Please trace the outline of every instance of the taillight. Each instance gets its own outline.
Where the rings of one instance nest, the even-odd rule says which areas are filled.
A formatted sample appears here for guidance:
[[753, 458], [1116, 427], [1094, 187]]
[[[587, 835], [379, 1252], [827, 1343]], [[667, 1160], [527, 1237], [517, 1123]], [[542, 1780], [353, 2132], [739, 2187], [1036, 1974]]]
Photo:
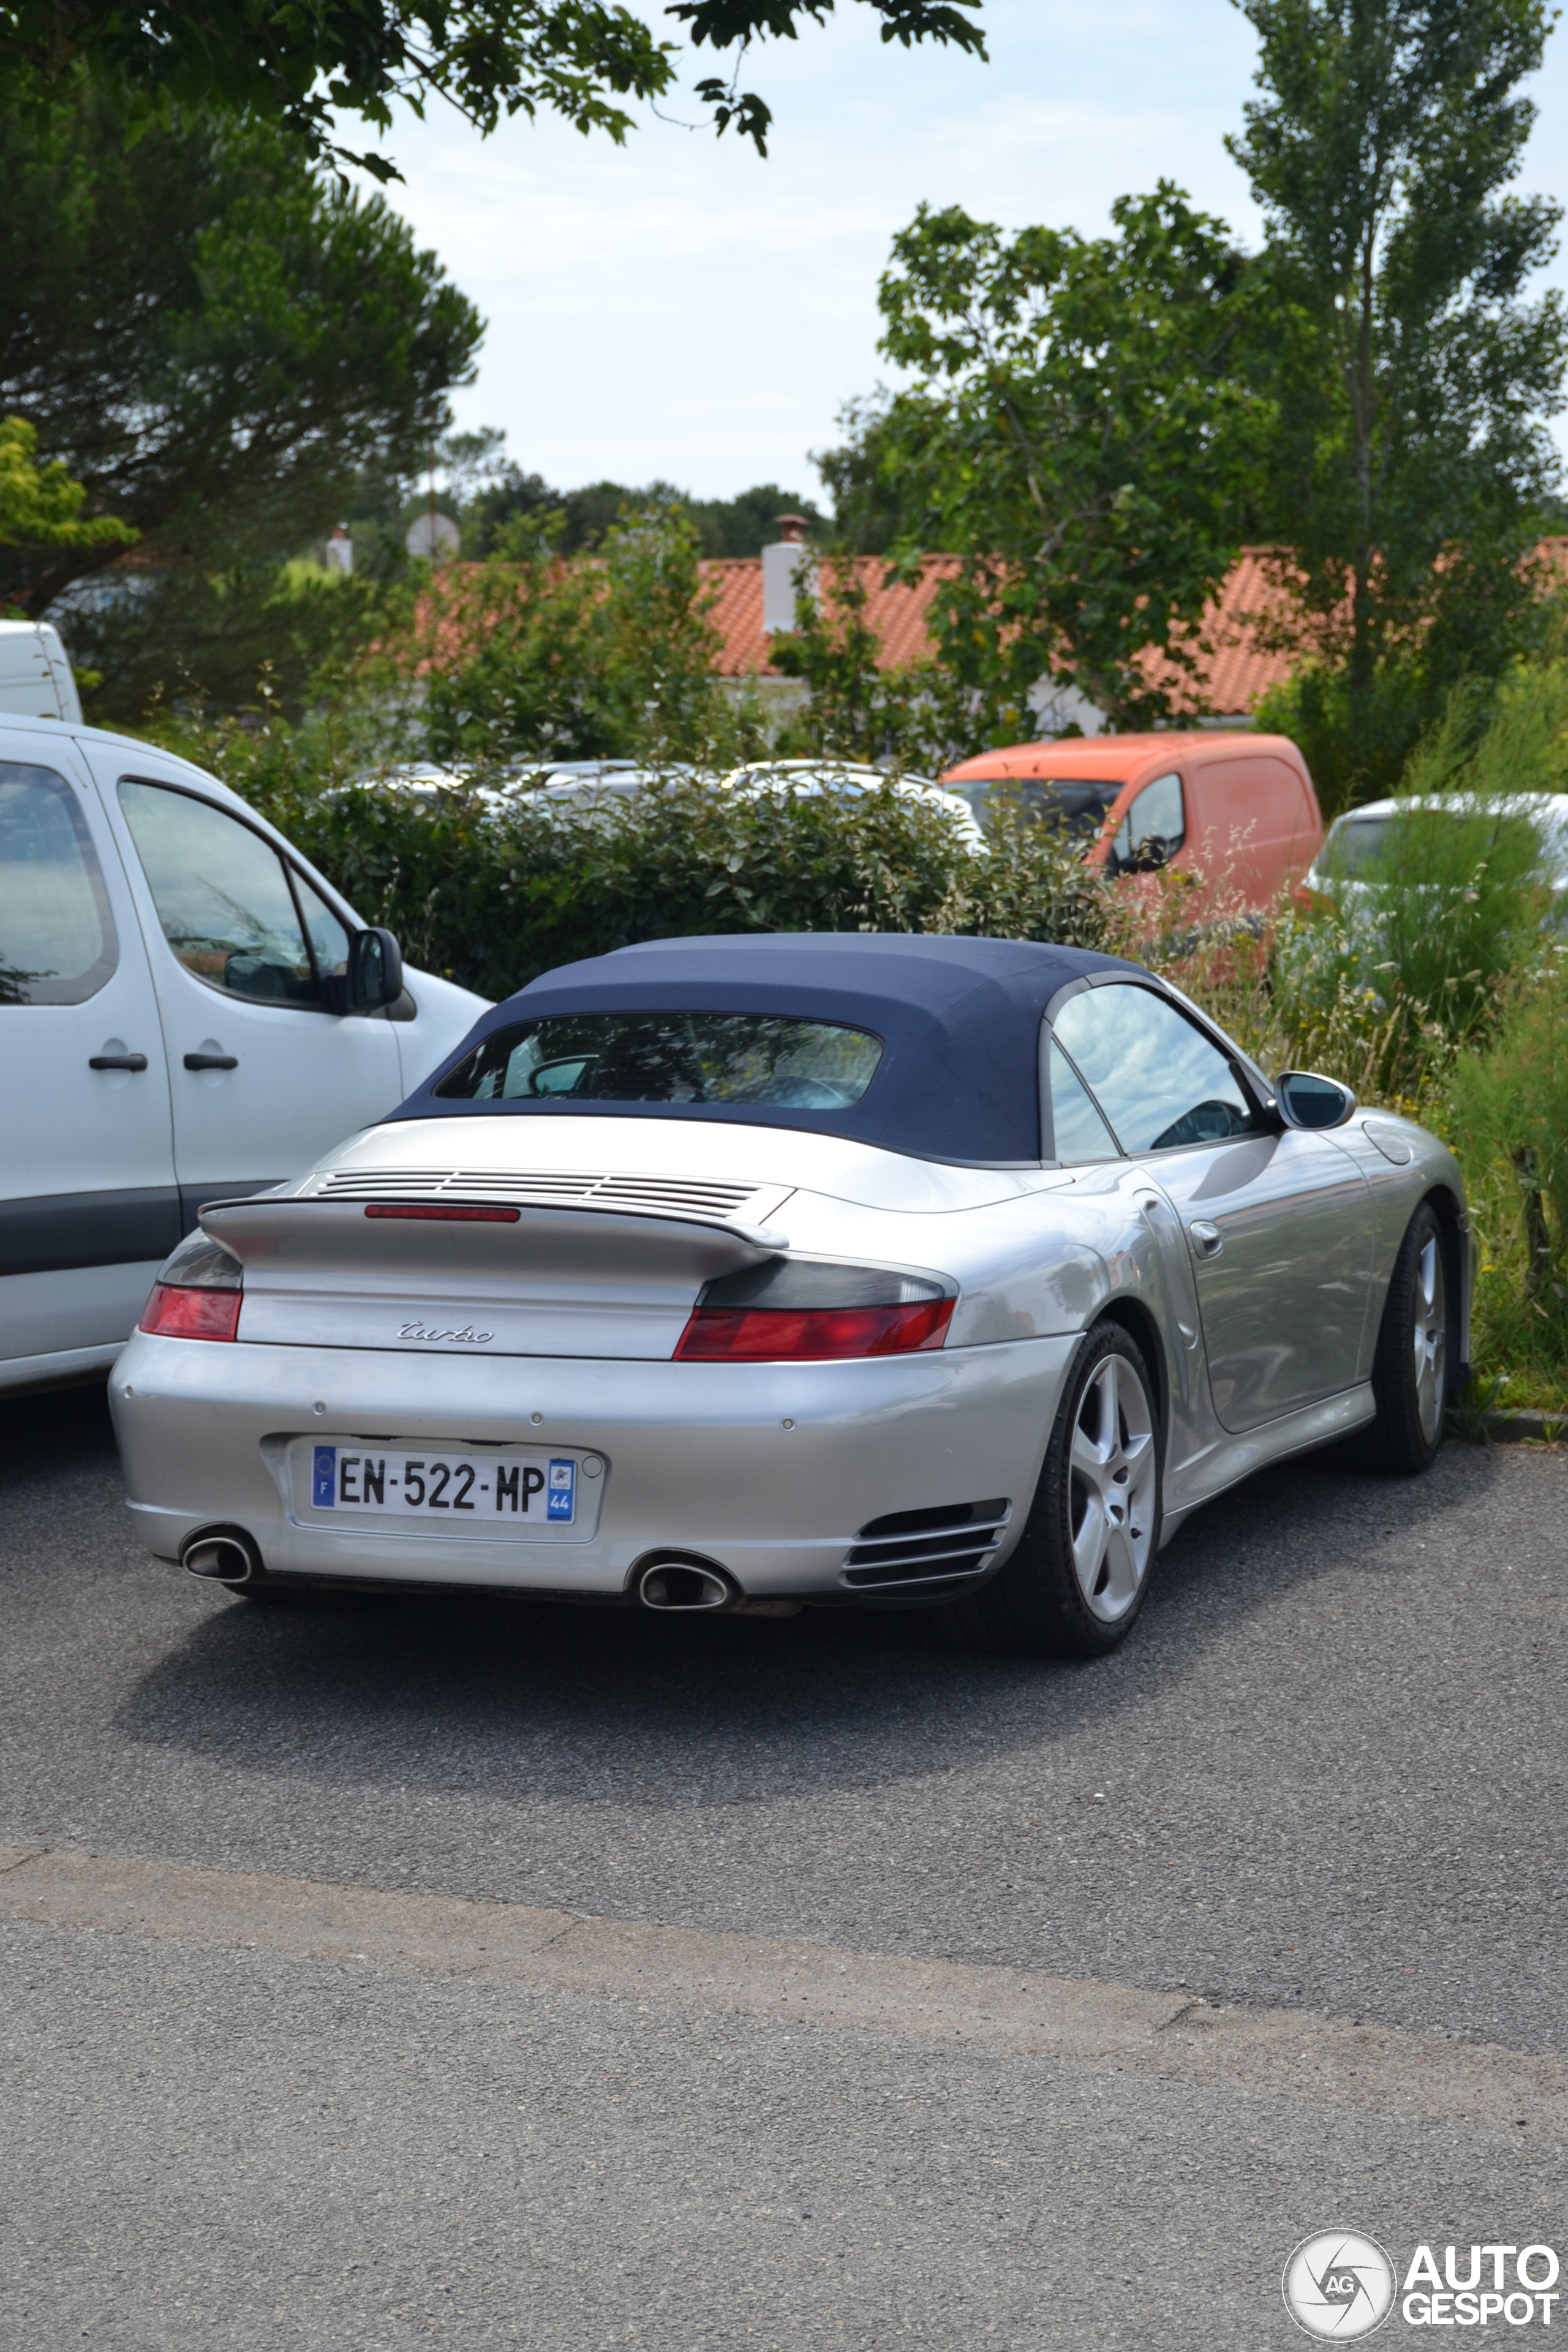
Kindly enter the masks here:
[[155, 1284], [142, 1315], [139, 1328], [152, 1334], [210, 1340], [233, 1341], [236, 1338], [243, 1295], [237, 1290], [184, 1287], [161, 1283]]
[[151, 1334], [217, 1341], [234, 1341], [242, 1303], [243, 1270], [239, 1260], [224, 1244], [199, 1230], [181, 1244], [163, 1265], [141, 1317], [139, 1328]]
[[702, 1292], [674, 1353], [679, 1360], [778, 1360], [860, 1358], [937, 1349], [943, 1344], [955, 1301], [940, 1281], [892, 1269], [840, 1265], [832, 1262], [782, 1259], [710, 1282]]
[[680, 1360], [737, 1359], [757, 1360], [857, 1358], [941, 1348], [955, 1302], [942, 1298], [916, 1305], [791, 1311], [699, 1307], [693, 1312], [675, 1353]]

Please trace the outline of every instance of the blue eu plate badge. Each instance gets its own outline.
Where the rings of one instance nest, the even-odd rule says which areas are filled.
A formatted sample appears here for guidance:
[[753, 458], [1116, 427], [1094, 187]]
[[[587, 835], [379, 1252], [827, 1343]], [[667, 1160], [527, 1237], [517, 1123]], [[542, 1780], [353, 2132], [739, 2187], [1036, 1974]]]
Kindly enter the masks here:
[[318, 1445], [313, 1448], [312, 1479], [312, 1506], [317, 1508], [334, 1507], [336, 1499], [336, 1465], [337, 1447]]
[[547, 1491], [547, 1520], [571, 1522], [574, 1512], [575, 1463], [569, 1459], [552, 1458], [549, 1464]]

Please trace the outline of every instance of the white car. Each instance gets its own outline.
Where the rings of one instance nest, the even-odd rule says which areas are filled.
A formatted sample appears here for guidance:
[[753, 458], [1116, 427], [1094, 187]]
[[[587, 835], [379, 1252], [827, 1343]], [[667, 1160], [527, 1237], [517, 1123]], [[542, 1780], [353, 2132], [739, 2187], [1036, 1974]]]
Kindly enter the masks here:
[[1458, 819], [1525, 819], [1534, 826], [1542, 839], [1543, 873], [1557, 893], [1568, 892], [1568, 794], [1522, 792], [1488, 800], [1469, 792], [1384, 799], [1355, 808], [1335, 819], [1302, 883], [1303, 889], [1335, 900], [1349, 911], [1382, 886], [1377, 869], [1396, 820], [1415, 812], [1447, 814]]
[[889, 787], [898, 797], [925, 805], [950, 820], [964, 846], [974, 856], [988, 856], [990, 847], [968, 802], [958, 794], [914, 774], [893, 776], [868, 763], [839, 761], [820, 758], [754, 762], [732, 772], [724, 781], [727, 790], [758, 798], [767, 791], [786, 791], [802, 797], [831, 796], [853, 798]]
[[485, 1001], [432, 974], [404, 972], [391, 933], [366, 929], [331, 886], [234, 792], [193, 765], [131, 738], [57, 719], [0, 715], [0, 1050], [8, 1130], [0, 1183], [0, 1391], [89, 1378], [109, 1367], [130, 1333], [161, 1263], [208, 1200], [253, 1192], [301, 1173], [342, 1138], [383, 1118], [464, 1036]]

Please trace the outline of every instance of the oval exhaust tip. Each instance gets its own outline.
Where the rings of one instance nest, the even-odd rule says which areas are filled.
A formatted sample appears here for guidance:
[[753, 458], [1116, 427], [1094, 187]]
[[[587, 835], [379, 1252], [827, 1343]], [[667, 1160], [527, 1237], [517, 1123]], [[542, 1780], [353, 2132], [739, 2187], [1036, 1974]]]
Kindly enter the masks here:
[[180, 1555], [181, 1565], [199, 1578], [234, 1587], [259, 1580], [262, 1571], [259, 1555], [248, 1538], [241, 1530], [204, 1530], [186, 1539]]
[[721, 1571], [689, 1561], [653, 1562], [641, 1572], [637, 1588], [639, 1600], [647, 1608], [667, 1612], [712, 1612], [731, 1606], [739, 1597], [735, 1589]]

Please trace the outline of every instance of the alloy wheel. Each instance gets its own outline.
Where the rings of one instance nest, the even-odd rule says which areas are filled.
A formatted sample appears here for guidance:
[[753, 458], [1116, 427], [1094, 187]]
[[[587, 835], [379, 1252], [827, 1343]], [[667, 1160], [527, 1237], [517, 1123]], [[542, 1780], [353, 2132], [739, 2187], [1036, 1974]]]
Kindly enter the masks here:
[[1415, 1267], [1413, 1332], [1415, 1381], [1417, 1414], [1423, 1440], [1434, 1445], [1440, 1432], [1446, 1398], [1446, 1369], [1447, 1329], [1445, 1270], [1441, 1238], [1436, 1231], [1429, 1231], [1423, 1241]]
[[1086, 1604], [1097, 1618], [1110, 1624], [1124, 1616], [1136, 1601], [1148, 1568], [1153, 1536], [1156, 1462], [1153, 1417], [1142, 1379], [1124, 1355], [1108, 1355], [1094, 1370], [1080, 1397], [1073, 1430], [1069, 1460], [1069, 1514], [1074, 1570]]

